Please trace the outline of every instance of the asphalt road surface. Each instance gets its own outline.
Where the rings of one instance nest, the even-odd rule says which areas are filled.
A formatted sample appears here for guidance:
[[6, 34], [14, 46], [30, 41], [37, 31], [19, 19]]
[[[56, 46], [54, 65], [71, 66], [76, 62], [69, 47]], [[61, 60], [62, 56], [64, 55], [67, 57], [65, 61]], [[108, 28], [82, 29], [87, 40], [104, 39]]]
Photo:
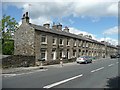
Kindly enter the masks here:
[[3, 78], [2, 85], [3, 88], [118, 88], [118, 66], [119, 64], [118, 59], [106, 59], [102, 60], [99, 60], [92, 63], [86, 64], [79, 64], [75, 63], [65, 66], [65, 65], [62, 67], [58, 65], [59, 66], [54, 67], [50, 67], [47, 69], [40, 71], [42, 70], [37, 70], [29, 73], [23, 74], [13, 74], [7, 77], [3, 75], [2, 78]]

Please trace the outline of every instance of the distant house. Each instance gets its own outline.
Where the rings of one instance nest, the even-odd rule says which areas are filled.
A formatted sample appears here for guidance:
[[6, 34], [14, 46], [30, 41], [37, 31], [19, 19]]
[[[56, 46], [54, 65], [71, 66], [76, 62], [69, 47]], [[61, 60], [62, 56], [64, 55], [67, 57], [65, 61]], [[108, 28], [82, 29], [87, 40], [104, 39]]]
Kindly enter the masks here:
[[22, 19], [22, 23], [19, 28], [15, 33], [15, 40], [14, 44], [15, 48], [14, 54], [17, 55], [34, 56], [35, 56], [36, 61], [37, 63], [38, 59], [52, 60], [57, 60], [64, 56], [69, 59], [74, 57], [78, 57], [84, 55], [86, 55], [98, 57], [102, 57], [106, 54], [108, 57], [111, 53], [112, 54], [117, 52], [117, 47], [109, 45], [108, 44], [105, 48], [105, 44], [92, 39], [91, 37], [89, 38], [90, 37], [85, 38], [85, 37], [73, 34], [69, 32], [69, 28], [67, 27], [66, 27], [63, 29], [61, 24], [59, 23], [58, 25], [54, 24], [53, 25], [51, 29], [49, 23], [47, 23], [42, 26], [33, 24], [29, 22], [28, 12], [25, 12], [27, 13], [23, 15]]

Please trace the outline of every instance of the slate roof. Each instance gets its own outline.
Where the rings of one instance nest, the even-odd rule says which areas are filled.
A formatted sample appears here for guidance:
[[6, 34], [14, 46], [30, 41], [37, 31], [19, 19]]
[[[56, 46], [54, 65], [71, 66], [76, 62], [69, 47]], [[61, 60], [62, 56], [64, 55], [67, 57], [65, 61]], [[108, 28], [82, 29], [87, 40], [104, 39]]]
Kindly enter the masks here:
[[[31, 23], [28, 24], [35, 29], [35, 30], [40, 31], [51, 33], [63, 36], [71, 37], [77, 39], [79, 39], [91, 42], [98, 43], [104, 45], [104, 43], [102, 43], [96, 40], [83, 37], [82, 37], [78, 35], [66, 32], [62, 31], [60, 31], [52, 29], [48, 29], [42, 26], [33, 24]], [[114, 47], [116, 46], [109, 45], [109, 46]]]
[[70, 33], [62, 31], [60, 31], [52, 29], [48, 29], [42, 26], [37, 25], [33, 24], [30, 23], [30, 26], [34, 28], [36, 30], [38, 30], [51, 33], [59, 35], [66, 36], [78, 39], [86, 40], [87, 41], [92, 41], [88, 39], [75, 34]]

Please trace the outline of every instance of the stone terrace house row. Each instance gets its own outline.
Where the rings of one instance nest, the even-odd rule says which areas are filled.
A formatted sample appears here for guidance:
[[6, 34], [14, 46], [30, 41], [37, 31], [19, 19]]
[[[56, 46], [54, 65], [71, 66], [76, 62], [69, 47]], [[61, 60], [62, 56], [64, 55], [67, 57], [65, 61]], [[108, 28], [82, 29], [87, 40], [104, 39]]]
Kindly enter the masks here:
[[22, 23], [19, 28], [15, 33], [15, 40], [14, 47], [15, 45], [15, 50], [14, 54], [17, 55], [34, 56], [37, 63], [38, 59], [52, 60], [57, 60], [64, 56], [68, 59], [75, 57], [78, 57], [84, 55], [92, 56], [97, 57], [102, 57], [106, 55], [108, 56], [117, 52], [117, 48], [115, 46], [107, 45], [101, 42], [96, 41], [89, 37], [85, 37], [81, 35], [76, 35], [69, 32], [69, 28], [67, 27], [65, 27], [62, 31], [62, 25], [60, 24], [57, 25], [53, 24], [52, 28], [50, 28], [50, 24], [47, 23], [42, 26], [37, 25], [30, 23], [29, 22], [28, 12], [27, 12], [23, 15], [22, 19]]

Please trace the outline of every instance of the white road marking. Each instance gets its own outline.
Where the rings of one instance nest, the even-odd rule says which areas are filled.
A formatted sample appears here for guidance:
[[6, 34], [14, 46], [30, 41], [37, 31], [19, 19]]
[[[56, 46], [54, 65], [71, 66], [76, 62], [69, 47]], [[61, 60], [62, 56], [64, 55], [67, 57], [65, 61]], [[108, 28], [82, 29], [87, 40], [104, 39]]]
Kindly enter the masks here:
[[10, 77], [22, 75], [29, 74], [41, 71], [47, 71], [49, 69], [44, 69], [42, 70], [38, 70], [31, 72], [26, 73], [14, 74], [1, 74], [5, 77]]
[[119, 62], [116, 62], [117, 65]]
[[16, 76], [16, 74], [1, 74], [5, 77], [11, 77]]
[[91, 72], [95, 72], [100, 70], [104, 68], [105, 67], [103, 67], [96, 69], [91, 71]]
[[109, 59], [115, 61], [117, 59]]
[[71, 78], [66, 79], [55, 83], [42, 87], [44, 88], [51, 88], [58, 85], [62, 84], [69, 81], [83, 76], [83, 74], [81, 74], [76, 76], [75, 76]]
[[111, 65], [107, 65], [109, 66], [113, 66], [115, 64], [109, 64]]

